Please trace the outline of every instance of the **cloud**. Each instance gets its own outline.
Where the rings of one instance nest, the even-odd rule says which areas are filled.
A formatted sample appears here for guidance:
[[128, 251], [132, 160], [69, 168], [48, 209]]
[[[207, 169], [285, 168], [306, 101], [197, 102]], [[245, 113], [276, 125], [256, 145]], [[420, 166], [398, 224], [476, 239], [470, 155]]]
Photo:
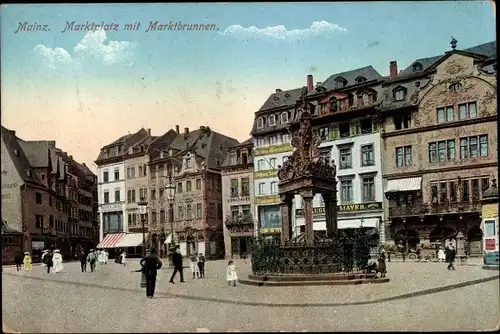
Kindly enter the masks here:
[[312, 23], [310, 28], [304, 29], [299, 29], [287, 30], [285, 26], [281, 25], [263, 28], [260, 29], [254, 26], [246, 28], [240, 25], [231, 25], [219, 34], [224, 35], [247, 39], [249, 38], [258, 39], [291, 40], [298, 40], [307, 39], [314, 36], [329, 35], [335, 33], [343, 33], [347, 32], [347, 29], [339, 26], [340, 25], [330, 23], [326, 21], [316, 21]]
[[75, 46], [72, 54], [63, 48], [57, 47], [52, 49], [42, 44], [36, 45], [32, 50], [37, 54], [43, 57], [48, 67], [54, 70], [59, 68], [63, 65], [77, 64], [81, 64], [85, 59], [90, 58], [96, 59], [107, 65], [111, 65], [121, 63], [128, 63], [130, 66], [135, 58], [136, 44], [128, 41], [107, 41], [106, 31], [102, 30], [97, 30], [92, 32], [88, 32]]

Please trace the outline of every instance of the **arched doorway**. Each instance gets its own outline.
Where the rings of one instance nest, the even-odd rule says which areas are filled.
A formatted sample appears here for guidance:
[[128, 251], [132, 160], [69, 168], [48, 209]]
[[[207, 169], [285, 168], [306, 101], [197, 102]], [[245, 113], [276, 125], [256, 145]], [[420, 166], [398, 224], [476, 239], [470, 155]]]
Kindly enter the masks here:
[[483, 232], [480, 227], [480, 226], [477, 225], [468, 230], [467, 236], [468, 244], [468, 252], [469, 256], [481, 256], [483, 252], [483, 241], [482, 243]]
[[438, 242], [444, 245], [445, 240], [452, 235], [456, 233], [457, 232], [453, 229], [449, 227], [443, 226], [438, 226], [431, 231], [429, 236], [429, 240], [432, 244], [434, 242]]
[[415, 249], [420, 242], [420, 240], [418, 232], [412, 229], [404, 229], [402, 230], [401, 230], [396, 233], [394, 238], [396, 245], [401, 245], [403, 246], [405, 251], [407, 251], [410, 249]]

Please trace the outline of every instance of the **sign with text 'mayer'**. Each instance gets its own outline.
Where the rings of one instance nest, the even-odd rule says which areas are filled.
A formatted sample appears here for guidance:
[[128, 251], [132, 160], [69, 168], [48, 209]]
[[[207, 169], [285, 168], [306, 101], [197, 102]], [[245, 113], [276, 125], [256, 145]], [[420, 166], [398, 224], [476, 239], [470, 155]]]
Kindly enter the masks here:
[[281, 233], [281, 228], [279, 227], [275, 228], [261, 228], [260, 231], [261, 234], [279, 233]]
[[[337, 206], [337, 213], [348, 212], [372, 211], [378, 210], [382, 210], [382, 202], [374, 202], [370, 203], [347, 204]], [[313, 210], [313, 216], [318, 216], [325, 215], [325, 207], [314, 207]], [[296, 209], [296, 216], [304, 216], [304, 209]]]
[[122, 204], [106, 204], [99, 207], [99, 211], [102, 212], [120, 211], [122, 210]]
[[255, 197], [255, 204], [258, 205], [267, 205], [278, 204], [280, 201], [279, 195], [270, 195], [268, 196], [259, 196]]

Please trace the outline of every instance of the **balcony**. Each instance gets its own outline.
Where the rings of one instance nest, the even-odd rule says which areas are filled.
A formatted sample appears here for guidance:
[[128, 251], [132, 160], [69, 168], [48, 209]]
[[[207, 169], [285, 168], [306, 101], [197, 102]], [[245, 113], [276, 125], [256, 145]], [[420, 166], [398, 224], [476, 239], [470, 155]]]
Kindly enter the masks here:
[[237, 217], [233, 217], [229, 215], [226, 216], [226, 218], [225, 222], [226, 226], [242, 225], [247, 224], [252, 224], [254, 223], [252, 214], [246, 214], [244, 215], [239, 213]]
[[342, 162], [339, 164], [339, 168], [342, 169], [348, 169], [352, 168], [352, 163], [350, 162]]
[[228, 202], [241, 202], [250, 201], [250, 194], [246, 192], [244, 193], [233, 193], [232, 191], [231, 196], [228, 200]]
[[449, 202], [429, 204], [424, 203], [420, 204], [413, 204], [405, 206], [389, 207], [389, 217], [395, 217], [416, 216], [430, 214], [464, 213], [469, 212], [477, 212], [481, 210], [481, 206], [479, 202], [475, 201], [471, 202]]

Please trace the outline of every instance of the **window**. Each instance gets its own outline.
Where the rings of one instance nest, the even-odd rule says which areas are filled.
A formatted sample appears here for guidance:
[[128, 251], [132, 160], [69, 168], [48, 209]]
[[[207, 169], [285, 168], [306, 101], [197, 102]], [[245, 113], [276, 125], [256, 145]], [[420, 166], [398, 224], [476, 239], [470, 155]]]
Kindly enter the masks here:
[[164, 188], [160, 188], [159, 191], [159, 198], [160, 200], [164, 199]]
[[109, 193], [110, 192], [106, 191], [104, 193], [104, 202], [105, 204], [109, 203]]
[[131, 177], [131, 172], [130, 167], [126, 169], [126, 175], [127, 179], [130, 179]]
[[36, 228], [40, 229], [41, 228], [43, 227], [43, 216], [41, 215], [35, 215], [36, 224]]
[[270, 136], [269, 139], [269, 145], [272, 146], [276, 145], [277, 144], [276, 137], [274, 136]]
[[467, 159], [468, 157], [468, 138], [461, 138], [460, 141], [460, 158], [463, 159]]
[[142, 199], [146, 200], [147, 198], [147, 188], [141, 188], [140, 191], [140, 196], [139, 196], [142, 201]]
[[231, 197], [234, 198], [239, 197], [238, 190], [238, 179], [232, 179], [230, 180], [231, 192]]
[[489, 188], [489, 178], [482, 178], [481, 181], [481, 188], [483, 194], [485, 190]]
[[177, 220], [182, 220], [183, 218], [183, 206], [179, 205], [177, 209]]
[[274, 158], [271, 158], [269, 162], [270, 162], [270, 166], [272, 169], [276, 168], [276, 160], [278, 159]]
[[371, 134], [373, 131], [372, 123], [373, 123], [371, 118], [365, 118], [360, 121], [361, 134]]
[[192, 184], [190, 180], [189, 180], [187, 181], [186, 182], [186, 191], [188, 192], [192, 190]]
[[452, 202], [456, 202], [457, 198], [457, 194], [456, 183], [453, 181], [451, 181], [447, 184], [449, 185], [450, 201]]
[[350, 137], [350, 124], [348, 123], [343, 123], [339, 124], [339, 134], [340, 138], [345, 138]]
[[479, 186], [479, 179], [472, 179], [471, 182], [471, 190], [472, 200], [477, 200], [481, 197], [479, 197], [480, 193]]
[[488, 154], [488, 136], [486, 135], [481, 135], [483, 136], [479, 136], [479, 144], [480, 142], [479, 153], [480, 157], [486, 157]]
[[321, 103], [320, 106], [320, 110], [321, 114], [326, 114], [328, 111], [328, 107], [327, 103]]
[[191, 204], [187, 204], [186, 209], [186, 217], [187, 219], [191, 219], [193, 218], [192, 215], [193, 215], [192, 208]]
[[42, 194], [37, 192], [36, 193], [35, 195], [36, 199], [36, 204], [42, 204]]
[[395, 130], [407, 129], [410, 128], [411, 120], [411, 113], [409, 112], [407, 113], [402, 115], [394, 116], [393, 121], [395, 128]]
[[264, 127], [264, 119], [261, 117], [257, 119], [257, 129], [260, 129]]
[[449, 161], [451, 161], [455, 160], [455, 140], [448, 140], [447, 143], [447, 160]]
[[319, 137], [321, 142], [326, 141], [328, 140], [329, 134], [329, 128], [327, 127], [323, 127], [319, 129]]
[[239, 206], [231, 206], [231, 218], [233, 222], [236, 222], [238, 220], [239, 212]]
[[242, 178], [241, 181], [242, 192], [242, 196], [249, 196], [250, 194], [250, 187], [249, 178]]
[[103, 174], [103, 182], [109, 182], [109, 175], [108, 171], [104, 171]]
[[326, 162], [324, 163], [330, 164], [331, 162], [331, 152], [329, 148], [325, 148], [327, 149], [320, 149], [320, 157]]
[[271, 194], [274, 194], [278, 193], [278, 189], [277, 184], [279, 184], [275, 181], [271, 182], [270, 186]]
[[115, 190], [115, 202], [120, 202], [120, 190], [118, 189], [119, 190]]
[[437, 162], [437, 144], [435, 143], [430, 143], [429, 146], [429, 161], [430, 163], [434, 163]]
[[362, 101], [364, 106], [365, 106], [369, 105], [370, 101], [369, 96], [367, 93], [364, 93], [362, 96]]
[[184, 164], [186, 168], [192, 168], [192, 160], [191, 158], [187, 158], [186, 157], [185, 162]]
[[421, 63], [417, 62], [413, 64], [413, 70], [414, 72], [421, 71], [423, 68]]
[[466, 202], [470, 200], [469, 184], [469, 180], [463, 180], [462, 183], [462, 201], [464, 201]]
[[247, 153], [243, 152], [242, 154], [241, 152], [241, 163], [243, 164], [247, 164], [248, 162], [248, 157]]
[[152, 222], [153, 224], [157, 223], [157, 214], [155, 210], [152, 210], [151, 214]]
[[288, 123], [288, 114], [287, 112], [283, 112], [281, 115], [281, 123], [283, 124]]
[[454, 83], [449, 86], [449, 91], [452, 92], [457, 92], [461, 89], [462, 85], [459, 83]]
[[140, 166], [139, 165], [138, 170], [139, 175], [137, 176], [142, 177], [143, 175], [142, 176], [143, 172], [143, 168], [144, 167]]
[[261, 182], [260, 184], [259, 182], [258, 193], [260, 195], [265, 194], [265, 183]]
[[410, 166], [412, 165], [412, 146], [406, 146], [402, 147], [397, 147], [396, 150], [396, 165], [397, 167]]
[[405, 100], [406, 96], [406, 89], [402, 87], [399, 87], [393, 90], [393, 99], [396, 101], [401, 101]]
[[215, 217], [215, 204], [213, 203], [209, 203], [209, 217]]
[[440, 201], [442, 202], [446, 201], [447, 197], [447, 184], [446, 182], [442, 182], [438, 185], [440, 185]]
[[258, 160], [258, 170], [260, 171], [265, 169], [264, 165], [264, 161], [265, 160], [262, 159]]
[[361, 165], [364, 166], [370, 166], [374, 165], [374, 149], [373, 144], [368, 144], [370, 145], [365, 145], [361, 146], [362, 161]]
[[367, 202], [374, 201], [375, 199], [374, 182], [374, 178], [372, 177], [364, 177], [362, 178], [363, 198], [363, 202]]
[[484, 236], [487, 237], [493, 237], [497, 236], [495, 226], [496, 228], [496, 223], [495, 219], [489, 219], [484, 221]]
[[196, 182], [196, 190], [201, 190], [201, 179], [197, 179]]
[[352, 161], [351, 148], [343, 148], [345, 149], [340, 149], [340, 169], [345, 169], [352, 168]]
[[460, 120], [473, 119], [477, 117], [476, 102], [471, 102], [469, 103], [459, 104], [459, 118]]
[[288, 134], [283, 134], [282, 137], [282, 143], [285, 144], [289, 143], [290, 141], [290, 135]]
[[177, 185], [177, 191], [178, 193], [182, 193], [183, 188], [182, 186], [182, 182], [179, 182]]
[[431, 195], [432, 203], [437, 203], [438, 195], [438, 187], [437, 183], [432, 183], [431, 186]]
[[156, 200], [156, 191], [157, 190], [153, 189], [151, 191], [151, 200]]
[[161, 209], [163, 210], [160, 210], [160, 223], [165, 223], [166, 221], [166, 214], [165, 210]]
[[269, 126], [273, 126], [276, 125], [276, 119], [275, 115], [270, 115], [268, 118], [268, 124]]
[[130, 203], [134, 203], [136, 201], [135, 194], [135, 189], [129, 189], [127, 192], [127, 202]]
[[114, 172], [114, 178], [115, 182], [116, 180], [120, 180], [120, 176], [119, 169], [115, 169]]
[[202, 218], [203, 214], [202, 208], [202, 204], [200, 203], [198, 203], [196, 207], [197, 212], [197, 216], [198, 218]]
[[454, 110], [452, 106], [449, 106], [445, 108], [438, 108], [437, 111], [437, 120], [438, 124], [444, 123], [447, 122], [453, 122], [454, 118]]
[[353, 201], [353, 197], [352, 180], [342, 180], [341, 183], [341, 202], [344, 203], [350, 203]]
[[446, 143], [445, 141], [442, 141], [438, 142], [438, 158], [439, 162], [445, 162], [446, 160], [447, 153], [446, 152]]
[[345, 81], [347, 80], [342, 77], [337, 77], [335, 80], [335, 89], [339, 89], [344, 88], [347, 82]]

